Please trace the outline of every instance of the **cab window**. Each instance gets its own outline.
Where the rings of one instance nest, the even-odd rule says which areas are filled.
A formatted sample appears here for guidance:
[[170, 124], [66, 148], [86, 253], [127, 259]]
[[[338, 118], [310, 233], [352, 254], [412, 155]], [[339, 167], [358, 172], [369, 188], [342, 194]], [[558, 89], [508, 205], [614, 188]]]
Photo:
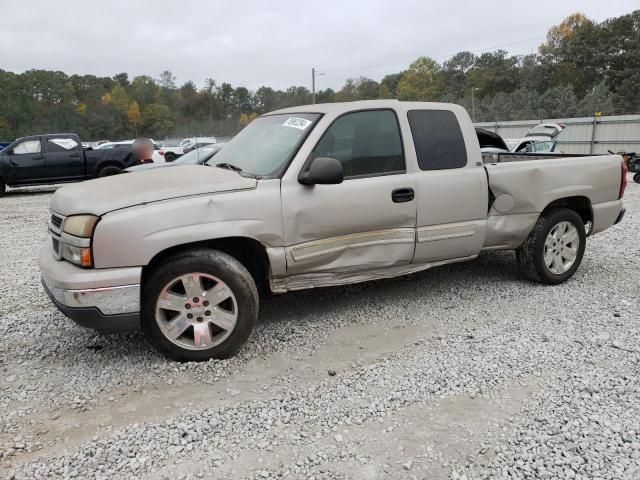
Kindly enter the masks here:
[[405, 171], [405, 164], [399, 127], [395, 113], [391, 110], [372, 110], [349, 113], [337, 118], [324, 134], [312, 152], [312, 157], [330, 157], [339, 160], [343, 166], [345, 178], [401, 173]]
[[32, 154], [41, 152], [41, 143], [39, 139], [35, 139], [33, 140], [26, 140], [20, 143], [13, 148], [13, 153], [17, 155], [24, 154]]
[[438, 170], [460, 168], [467, 165], [467, 154], [464, 139], [457, 118], [453, 112], [446, 110], [413, 110], [408, 112], [408, 118], [416, 151], [419, 168], [423, 170]]

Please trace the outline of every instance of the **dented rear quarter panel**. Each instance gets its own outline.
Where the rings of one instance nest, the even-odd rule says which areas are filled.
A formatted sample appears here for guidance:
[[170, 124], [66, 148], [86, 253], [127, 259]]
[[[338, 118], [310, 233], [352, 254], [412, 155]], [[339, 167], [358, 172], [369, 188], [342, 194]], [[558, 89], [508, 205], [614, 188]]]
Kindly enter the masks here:
[[[620, 184], [620, 157], [615, 155], [609, 156], [594, 156], [538, 159], [491, 164], [485, 164], [488, 176], [489, 186], [495, 197], [487, 222], [487, 236], [485, 242], [485, 249], [505, 248], [516, 248], [523, 242], [535, 224], [541, 212], [554, 201], [571, 197], [586, 197], [592, 206], [594, 217], [594, 232], [600, 231], [612, 225], [620, 210], [622, 204], [618, 199]], [[601, 210], [600, 205], [609, 207]], [[598, 213], [604, 209], [603, 215]]]
[[499, 212], [493, 207], [489, 215], [531, 213], [542, 212], [546, 206], [556, 200], [569, 197], [580, 196], [588, 198], [591, 204], [595, 204], [617, 200], [620, 184], [620, 156], [604, 156], [553, 158], [486, 165], [490, 188], [497, 200], [502, 195], [510, 195], [513, 199], [513, 207], [505, 212]]

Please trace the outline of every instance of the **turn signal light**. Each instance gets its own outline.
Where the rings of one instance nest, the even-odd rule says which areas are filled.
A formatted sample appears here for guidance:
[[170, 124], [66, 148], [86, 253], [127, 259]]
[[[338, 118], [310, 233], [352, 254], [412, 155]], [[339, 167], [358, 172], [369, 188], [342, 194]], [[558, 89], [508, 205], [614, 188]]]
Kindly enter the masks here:
[[81, 251], [81, 266], [86, 267], [92, 267], [92, 260], [91, 249], [89, 248], [82, 248]]

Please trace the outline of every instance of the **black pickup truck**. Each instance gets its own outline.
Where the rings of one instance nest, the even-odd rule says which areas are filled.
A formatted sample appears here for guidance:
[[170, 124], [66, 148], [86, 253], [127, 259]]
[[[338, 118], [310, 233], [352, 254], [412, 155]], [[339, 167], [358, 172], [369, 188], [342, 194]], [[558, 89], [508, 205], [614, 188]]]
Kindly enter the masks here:
[[84, 149], [77, 134], [49, 134], [19, 138], [0, 151], [0, 197], [4, 194], [7, 186], [22, 186], [74, 182], [121, 173], [124, 169], [136, 164], [137, 160], [130, 147], [109, 149]]

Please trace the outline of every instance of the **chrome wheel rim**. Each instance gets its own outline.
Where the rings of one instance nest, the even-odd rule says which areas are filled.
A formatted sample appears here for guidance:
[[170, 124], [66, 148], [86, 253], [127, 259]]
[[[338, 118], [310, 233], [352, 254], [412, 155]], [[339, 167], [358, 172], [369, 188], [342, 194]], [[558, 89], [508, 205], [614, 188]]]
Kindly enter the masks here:
[[580, 240], [576, 226], [569, 222], [564, 221], [555, 225], [549, 233], [546, 239], [544, 249], [544, 258], [545, 264], [551, 273], [558, 275], [565, 273], [572, 267], [576, 259], [579, 247]]
[[156, 304], [155, 317], [158, 325], [163, 334], [169, 341], [178, 346], [190, 350], [206, 350], [218, 345], [228, 338], [236, 326], [238, 315], [238, 309], [236, 297], [230, 287], [219, 278], [205, 273], [188, 273], [172, 280], [165, 285], [158, 297]]

